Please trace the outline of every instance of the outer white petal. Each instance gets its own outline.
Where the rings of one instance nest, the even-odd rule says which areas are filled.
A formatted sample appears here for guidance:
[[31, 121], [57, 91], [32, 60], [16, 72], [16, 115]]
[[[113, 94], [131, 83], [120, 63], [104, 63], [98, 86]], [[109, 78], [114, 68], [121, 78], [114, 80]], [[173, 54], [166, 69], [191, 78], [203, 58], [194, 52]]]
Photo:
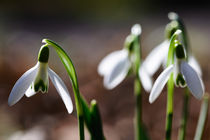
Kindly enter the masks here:
[[145, 90], [145, 91], [150, 92], [150, 91], [152, 87], [153, 81], [149, 74], [147, 73], [144, 67], [144, 65], [141, 65], [140, 69], [139, 70], [139, 74], [142, 85]]
[[181, 63], [181, 72], [184, 77], [188, 87], [191, 92], [197, 99], [201, 99], [204, 93], [204, 85], [200, 77], [196, 72], [187, 62], [183, 61]]
[[27, 71], [18, 79], [13, 88], [9, 96], [8, 101], [9, 106], [11, 106], [18, 102], [23, 96], [35, 78], [37, 72], [38, 64], [36, 65], [32, 68]]
[[155, 101], [160, 94], [162, 90], [167, 82], [169, 78], [171, 73], [173, 72], [173, 67], [175, 66], [171, 65], [165, 69], [160, 75], [155, 82], [151, 91], [149, 98], [149, 102], [152, 103]]
[[33, 88], [34, 87], [29, 86], [29, 87], [26, 91], [25, 93], [26, 97], [30, 97], [36, 94], [36, 93]]
[[130, 61], [128, 57], [128, 52], [126, 51], [122, 51], [118, 57], [113, 58], [113, 61], [115, 61], [114, 65], [111, 67], [110, 68], [109, 74], [108, 72], [104, 77], [104, 86], [108, 89], [112, 89], [117, 86], [117, 85], [123, 81], [127, 74], [129, 70], [131, 65]]
[[103, 59], [100, 63], [98, 67], [98, 73], [102, 76], [106, 76], [104, 75], [110, 74], [111, 70], [116, 64], [117, 62], [118, 64], [119, 59], [121, 59], [123, 57], [127, 57], [128, 53], [127, 50], [123, 50], [125, 49], [121, 50], [115, 51], [109, 54], [105, 57]]
[[194, 56], [190, 56], [189, 59], [188, 64], [189, 62], [189, 65], [200, 75], [198, 76], [202, 76], [202, 73], [201, 68], [199, 64]]
[[166, 40], [152, 50], [146, 58], [144, 62], [143, 62], [145, 66], [145, 68], [148, 73], [148, 74], [152, 75], [159, 69], [160, 65], [164, 63], [164, 62], [167, 57], [169, 45], [169, 41], [167, 40]]
[[49, 68], [48, 69], [49, 76], [56, 89], [61, 97], [66, 107], [69, 114], [72, 113], [73, 109], [73, 106], [71, 98], [67, 88], [64, 83], [61, 79], [54, 71]]

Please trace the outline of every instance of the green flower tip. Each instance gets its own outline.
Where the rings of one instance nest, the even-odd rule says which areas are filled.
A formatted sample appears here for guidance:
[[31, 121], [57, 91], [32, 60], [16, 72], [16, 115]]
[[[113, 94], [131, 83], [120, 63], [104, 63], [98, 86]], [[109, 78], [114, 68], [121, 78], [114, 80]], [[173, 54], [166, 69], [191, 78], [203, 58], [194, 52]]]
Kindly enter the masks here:
[[38, 61], [40, 62], [47, 63], [49, 58], [49, 49], [47, 45], [43, 45], [40, 49], [38, 56]]
[[168, 18], [171, 20], [178, 20], [179, 17], [177, 13], [173, 12], [169, 12], [168, 14]]
[[185, 87], [186, 85], [186, 83], [182, 75], [179, 73], [177, 76], [175, 82], [176, 80], [175, 84], [176, 86]]
[[176, 57], [180, 59], [184, 59], [186, 57], [185, 53], [184, 48], [181, 44], [177, 43], [175, 45], [175, 49]]
[[45, 82], [43, 80], [39, 80], [38, 82], [34, 84], [34, 88], [35, 92], [36, 92], [40, 91], [44, 93], [48, 91], [48, 85], [45, 85]]

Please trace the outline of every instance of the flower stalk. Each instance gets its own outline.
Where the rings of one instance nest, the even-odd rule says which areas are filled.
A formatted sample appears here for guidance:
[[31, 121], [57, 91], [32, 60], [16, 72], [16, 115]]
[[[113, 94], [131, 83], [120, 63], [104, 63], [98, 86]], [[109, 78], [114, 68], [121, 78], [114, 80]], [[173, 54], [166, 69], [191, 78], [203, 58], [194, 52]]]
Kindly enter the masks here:
[[190, 96], [188, 88], [185, 88], [185, 92], [183, 98], [183, 106], [182, 115], [180, 127], [179, 129], [178, 140], [183, 140], [185, 139], [186, 131], [187, 122], [188, 116], [188, 109]]
[[135, 31], [137, 30], [141, 30], [139, 26], [140, 25], [134, 25], [131, 30], [131, 36], [133, 36], [133, 38], [132, 43], [127, 43], [131, 45], [130, 48], [133, 56], [130, 57], [133, 58], [133, 69], [135, 77], [134, 84], [134, 94], [136, 103], [135, 112], [135, 119], [134, 123], [135, 129], [135, 139], [138, 140], [143, 140], [143, 130], [142, 125], [143, 127], [142, 120], [142, 99], [141, 84], [139, 72], [141, 60], [140, 58], [141, 58], [140, 40], [140, 35], [138, 32], [136, 35]]
[[42, 43], [46, 43], [46, 45], [51, 46], [55, 49], [58, 55], [61, 60], [62, 64], [63, 63], [66, 70], [70, 78], [71, 82], [73, 86], [73, 90], [74, 94], [76, 107], [78, 120], [79, 130], [80, 140], [84, 140], [85, 139], [84, 132], [84, 124], [83, 111], [80, 99], [81, 98], [80, 95], [79, 86], [78, 84], [76, 72], [73, 64], [71, 60], [67, 54], [59, 45], [52, 41], [47, 39], [43, 39]]
[[[173, 115], [173, 100], [174, 90], [174, 86], [173, 73], [171, 73], [170, 76], [169, 80], [167, 84], [167, 99], [166, 116], [166, 125], [165, 138], [166, 140], [170, 140], [171, 138], [172, 127]], [[180, 33], [180, 30], [179, 30], [175, 32], [171, 38], [170, 43], [167, 62], [167, 67], [172, 64], [174, 64], [174, 52], [175, 44], [177, 37]]]
[[173, 101], [174, 89], [173, 74], [171, 74], [169, 80], [167, 84], [167, 93], [168, 91], [167, 98], [167, 104], [166, 119], [166, 125], [165, 138], [166, 140], [170, 140], [171, 138], [172, 125], [173, 115]]

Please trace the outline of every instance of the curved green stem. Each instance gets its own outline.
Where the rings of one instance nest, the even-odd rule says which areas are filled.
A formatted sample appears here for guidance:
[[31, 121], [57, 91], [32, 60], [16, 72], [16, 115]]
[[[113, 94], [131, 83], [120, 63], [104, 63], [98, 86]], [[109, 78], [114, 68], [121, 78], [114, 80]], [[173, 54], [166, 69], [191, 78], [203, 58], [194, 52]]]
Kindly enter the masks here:
[[59, 45], [52, 41], [47, 39], [43, 39], [42, 43], [46, 43], [46, 45], [52, 46], [56, 51], [68, 74], [70, 78], [73, 88], [75, 100], [76, 108], [77, 112], [78, 122], [79, 126], [80, 140], [84, 140], [84, 124], [83, 111], [81, 103], [79, 87], [77, 79], [77, 75], [73, 64], [71, 60], [67, 54]]
[[183, 140], [185, 139], [186, 131], [187, 121], [188, 115], [188, 111], [189, 99], [190, 97], [188, 88], [185, 88], [185, 91], [183, 105], [183, 110], [182, 114], [181, 123], [179, 130], [178, 140]]

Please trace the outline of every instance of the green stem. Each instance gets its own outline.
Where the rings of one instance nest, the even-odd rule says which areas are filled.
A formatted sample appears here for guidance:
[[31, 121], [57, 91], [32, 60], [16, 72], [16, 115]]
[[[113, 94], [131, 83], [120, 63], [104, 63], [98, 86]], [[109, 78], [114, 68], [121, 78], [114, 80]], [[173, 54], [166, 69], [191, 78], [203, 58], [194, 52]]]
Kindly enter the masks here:
[[187, 122], [188, 114], [188, 113], [189, 98], [190, 98], [188, 87], [187, 89], [186, 87], [184, 96], [183, 109], [181, 121], [181, 124], [179, 130], [178, 140], [183, 140], [185, 139], [186, 131]]
[[205, 126], [205, 122], [208, 114], [208, 109], [209, 99], [209, 95], [207, 94], [205, 94], [203, 98], [202, 105], [201, 104], [201, 109], [198, 122], [195, 135], [194, 140], [201, 140], [202, 138], [203, 131]]
[[140, 81], [138, 77], [136, 77], [134, 85], [134, 89], [136, 102], [135, 115], [135, 132], [136, 136], [135, 139], [138, 140], [142, 140], [142, 137], [141, 132], [143, 132], [142, 129], [142, 101], [141, 86]]
[[80, 140], [84, 140], [85, 139], [84, 130], [84, 120], [83, 116], [79, 116], [78, 119], [79, 130]]
[[166, 120], [166, 131], [165, 138], [166, 140], [170, 140], [171, 138], [172, 125], [173, 113], [173, 98], [174, 88], [173, 77], [173, 73], [172, 75], [171, 73], [170, 78], [167, 85], [168, 86], [167, 91], [168, 92], [167, 97], [167, 105]]
[[43, 39], [42, 43], [46, 43], [46, 45], [52, 46], [56, 51], [67, 72], [71, 81], [74, 93], [76, 107], [77, 113], [78, 122], [79, 128], [80, 140], [84, 140], [84, 125], [83, 110], [80, 99], [80, 94], [79, 87], [77, 79], [77, 75], [73, 64], [71, 59], [70, 58], [67, 54], [59, 45], [52, 41], [47, 39]]

